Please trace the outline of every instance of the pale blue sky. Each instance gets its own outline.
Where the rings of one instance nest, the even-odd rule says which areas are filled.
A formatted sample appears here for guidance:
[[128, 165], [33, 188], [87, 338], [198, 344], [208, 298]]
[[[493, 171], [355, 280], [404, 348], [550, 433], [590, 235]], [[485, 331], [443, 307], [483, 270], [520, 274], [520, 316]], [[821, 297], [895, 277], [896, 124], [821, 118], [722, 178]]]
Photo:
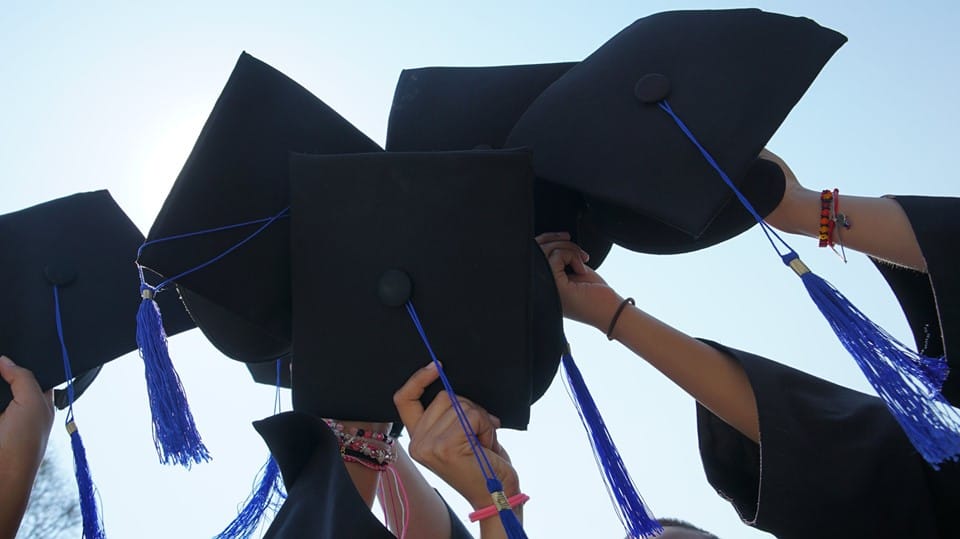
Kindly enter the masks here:
[[[245, 50], [285, 72], [382, 144], [396, 77], [403, 68], [437, 65], [494, 65], [579, 60], [636, 18], [667, 9], [746, 6], [724, 2], [486, 2], [461, 6], [451, 2], [312, 2], [168, 2], [152, 9], [121, 2], [6, 2], [0, 9], [0, 214], [79, 191], [108, 188], [144, 232], [149, 227], [240, 52]], [[891, 193], [957, 194], [953, 149], [960, 108], [956, 101], [959, 9], [953, 2], [875, 2], [763, 1], [751, 6], [812, 18], [850, 37], [770, 143], [808, 186], [864, 195]], [[272, 389], [254, 386], [242, 366], [222, 357], [195, 331], [173, 339], [170, 347], [214, 462], [186, 472], [155, 463], [140, 360], [133, 354], [110, 364], [76, 408], [111, 538], [209, 537], [227, 523], [268, 452], [248, 423], [272, 412]], [[600, 271], [622, 294], [633, 296], [644, 309], [687, 332], [760, 353], [852, 387], [866, 388], [863, 377], [827, 328], [794, 275], [782, 266], [756, 230], [702, 253], [658, 258], [615, 250]], [[726, 538], [767, 536], [741, 526], [733, 510], [707, 486], [697, 454], [692, 401], [658, 373], [595, 331], [568, 322], [567, 329], [576, 357], [643, 495], [657, 515], [683, 517]], [[533, 497], [524, 514], [530, 537], [622, 538], [575, 411], [559, 379], [534, 409], [529, 432], [501, 436], [519, 469], [524, 490]], [[812, 268], [836, 284], [869, 315], [903, 339], [909, 339], [904, 320], [887, 287], [862, 256], [852, 256], [848, 265], [807, 238], [788, 239]], [[70, 452], [59, 423], [53, 442], [66, 464]], [[469, 511], [453, 492], [443, 491], [461, 516]], [[4, 264], [17, 255], [3, 252]]]

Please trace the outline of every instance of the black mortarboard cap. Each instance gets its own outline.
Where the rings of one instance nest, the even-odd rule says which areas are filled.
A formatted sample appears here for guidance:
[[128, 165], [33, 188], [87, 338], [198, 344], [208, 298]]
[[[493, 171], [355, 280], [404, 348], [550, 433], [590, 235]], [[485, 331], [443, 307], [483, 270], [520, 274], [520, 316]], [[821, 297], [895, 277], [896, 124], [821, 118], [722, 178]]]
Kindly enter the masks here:
[[[0, 268], [5, 286], [0, 298], [0, 352], [34, 373], [42, 389], [48, 390], [66, 381], [63, 353], [58, 338], [53, 287], [59, 286], [59, 304], [64, 340], [73, 374], [82, 379], [107, 362], [137, 349], [135, 316], [140, 300], [136, 292], [139, 287], [134, 261], [143, 236], [106, 190], [73, 195], [0, 216], [0, 251], [8, 255]], [[173, 335], [195, 327], [175, 294], [160, 299], [167, 313], [165, 327], [167, 335]], [[11, 398], [8, 385], [0, 383], [0, 410], [5, 409]]]
[[[288, 152], [335, 153], [379, 151], [377, 145], [309, 91], [270, 66], [245, 53], [240, 58], [151, 229], [149, 241], [257, 220], [255, 224], [149, 245], [140, 257], [141, 263], [168, 278], [190, 270], [226, 251], [264, 225], [264, 219], [277, 215], [289, 205]], [[240, 247], [213, 264], [176, 279], [190, 313], [210, 341], [227, 356], [243, 361], [263, 361], [277, 358], [289, 350], [291, 335], [289, 269], [289, 222], [281, 217]]]
[[[391, 151], [439, 151], [504, 148], [507, 137], [516, 122], [541, 92], [571, 68], [575, 63], [552, 63], [548, 64], [484, 67], [434, 67], [403, 70], [399, 77], [388, 124], [386, 150]], [[582, 196], [577, 191], [543, 180], [537, 180], [534, 187], [534, 232], [569, 231], [572, 239], [591, 255], [588, 264], [595, 268], [603, 261], [612, 244], [600, 234], [591, 220]]]
[[509, 146], [531, 146], [536, 175], [581, 191], [596, 214], [602, 230], [630, 249], [656, 253], [684, 252], [705, 247], [743, 232], [755, 222], [692, 143], [657, 103], [666, 100], [737, 186], [743, 188], [762, 216], [773, 210], [782, 196], [783, 178], [778, 168], [762, 163], [754, 165], [756, 157], [832, 55], [847, 38], [808, 19], [767, 13], [754, 9], [712, 11], [680, 11], [660, 13], [637, 20], [557, 80], [539, 96], [520, 119], [507, 140]]
[[430, 356], [404, 304], [409, 298], [422, 322], [422, 326], [455, 391], [496, 414], [507, 428], [526, 428], [530, 405], [544, 392], [555, 374], [562, 349], [562, 316], [550, 269], [532, 238], [532, 172], [527, 151], [468, 151], [464, 152], [396, 153], [330, 156], [295, 155], [291, 161], [292, 203], [291, 239], [294, 299], [293, 408], [320, 416], [357, 420], [391, 421], [399, 419], [391, 397], [415, 371], [430, 362]]

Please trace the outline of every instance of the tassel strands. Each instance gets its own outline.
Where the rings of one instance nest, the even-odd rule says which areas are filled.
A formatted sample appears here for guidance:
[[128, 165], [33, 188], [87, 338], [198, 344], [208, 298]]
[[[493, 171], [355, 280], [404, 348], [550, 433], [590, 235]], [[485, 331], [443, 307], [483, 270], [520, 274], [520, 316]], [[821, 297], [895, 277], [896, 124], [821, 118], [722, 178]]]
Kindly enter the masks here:
[[154, 300], [155, 290], [142, 284], [142, 299], [137, 316], [137, 342], [145, 367], [145, 375], [153, 425], [154, 444], [162, 464], [176, 464], [189, 468], [193, 465], [208, 461], [211, 457], [200, 436], [179, 377], [174, 368], [168, 350], [166, 337], [159, 308]]
[[663, 528], [653, 515], [640, 496], [598, 409], [568, 348], [561, 359], [566, 377], [568, 387], [590, 441], [598, 466], [601, 470], [610, 496], [616, 508], [619, 519], [631, 538], [636, 539], [654, 537], [663, 533]]
[[930, 358], [916, 354], [870, 320], [833, 286], [809, 270], [793, 252], [783, 257], [784, 262], [799, 275], [811, 297], [829, 322], [845, 348], [850, 352], [870, 383], [887, 406], [919, 453], [937, 470], [941, 461], [956, 460], [960, 451], [960, 413], [946, 402], [938, 390], [946, 371], [934, 367], [945, 363], [942, 358]]
[[261, 469], [256, 487], [236, 517], [223, 531], [216, 535], [214, 539], [250, 539], [258, 529], [265, 515], [268, 510], [276, 511], [286, 498], [279, 467], [274, 458], [270, 456], [268, 461]]
[[104, 539], [106, 536], [98, 506], [97, 491], [92, 479], [84, 445], [75, 421], [69, 416], [66, 427], [71, 439], [71, 446], [74, 459], [74, 470], [78, 487], [83, 531], [82, 539]]

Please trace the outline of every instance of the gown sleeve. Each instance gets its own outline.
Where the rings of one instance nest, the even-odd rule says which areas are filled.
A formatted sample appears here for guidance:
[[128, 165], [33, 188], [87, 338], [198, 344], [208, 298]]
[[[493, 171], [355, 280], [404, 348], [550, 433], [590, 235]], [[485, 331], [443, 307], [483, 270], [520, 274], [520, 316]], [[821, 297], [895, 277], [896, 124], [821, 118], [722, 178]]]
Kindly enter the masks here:
[[953, 492], [954, 504], [960, 477], [956, 463], [946, 463], [940, 472], [934, 472], [917, 453], [879, 399], [828, 382], [761, 357], [704, 341], [738, 361], [745, 370], [756, 397], [761, 439], [757, 445], [698, 404], [698, 427], [701, 458], [709, 483], [725, 498], [730, 501], [745, 523], [784, 539], [795, 537], [898, 537], [960, 537], [944, 533], [960, 518], [955, 504], [950, 511], [944, 492]]
[[927, 265], [927, 273], [923, 273], [875, 259], [871, 259], [894, 293], [906, 317], [919, 352], [931, 357], [946, 356], [952, 374], [947, 377], [942, 389], [943, 396], [955, 406], [960, 405], [960, 346], [960, 249], [955, 248], [960, 235], [960, 198], [944, 197], [898, 196], [893, 198], [902, 208], [910, 223]]

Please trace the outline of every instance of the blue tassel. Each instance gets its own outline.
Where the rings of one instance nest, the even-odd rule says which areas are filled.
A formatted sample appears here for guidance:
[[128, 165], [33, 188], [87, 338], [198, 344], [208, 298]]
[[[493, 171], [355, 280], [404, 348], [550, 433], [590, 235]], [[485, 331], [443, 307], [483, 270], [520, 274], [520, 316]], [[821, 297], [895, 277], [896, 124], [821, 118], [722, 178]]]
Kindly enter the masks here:
[[960, 414], [941, 395], [939, 389], [946, 375], [944, 359], [922, 356], [912, 351], [870, 320], [829, 283], [812, 272], [792, 252], [783, 256], [783, 261], [800, 276], [808, 292], [844, 346], [853, 357], [879, 396], [886, 404], [916, 449], [935, 469], [939, 469], [938, 464], [947, 460], [957, 460], [960, 453]]
[[255, 533], [268, 510], [275, 512], [286, 498], [279, 467], [272, 455], [268, 461], [261, 469], [260, 479], [256, 487], [237, 516], [215, 539], [248, 539]]
[[643, 502], [609, 433], [594, 400], [586, 386], [585, 382], [568, 349], [562, 357], [562, 361], [571, 393], [585, 429], [588, 434], [598, 464], [602, 471], [609, 493], [615, 504], [621, 522], [631, 538], [638, 539], [658, 536], [663, 532], [663, 528]]
[[949, 367], [944, 356], [937, 357], [920, 356], [919, 366], [921, 370], [926, 376], [932, 385], [939, 393], [942, 389], [942, 387], [949, 373]]
[[166, 337], [159, 308], [153, 298], [155, 290], [148, 286], [142, 286], [142, 298], [137, 317], [137, 341], [145, 366], [145, 373], [153, 424], [154, 442], [161, 462], [165, 464], [175, 463], [188, 468], [193, 464], [207, 461], [211, 458], [199, 435], [182, 386], [169, 355]]
[[83, 529], [83, 539], [102, 539], [106, 537], [97, 502], [97, 491], [92, 479], [83, 443], [75, 422], [69, 418], [66, 427], [70, 435], [75, 468], [75, 474], [78, 487]]

